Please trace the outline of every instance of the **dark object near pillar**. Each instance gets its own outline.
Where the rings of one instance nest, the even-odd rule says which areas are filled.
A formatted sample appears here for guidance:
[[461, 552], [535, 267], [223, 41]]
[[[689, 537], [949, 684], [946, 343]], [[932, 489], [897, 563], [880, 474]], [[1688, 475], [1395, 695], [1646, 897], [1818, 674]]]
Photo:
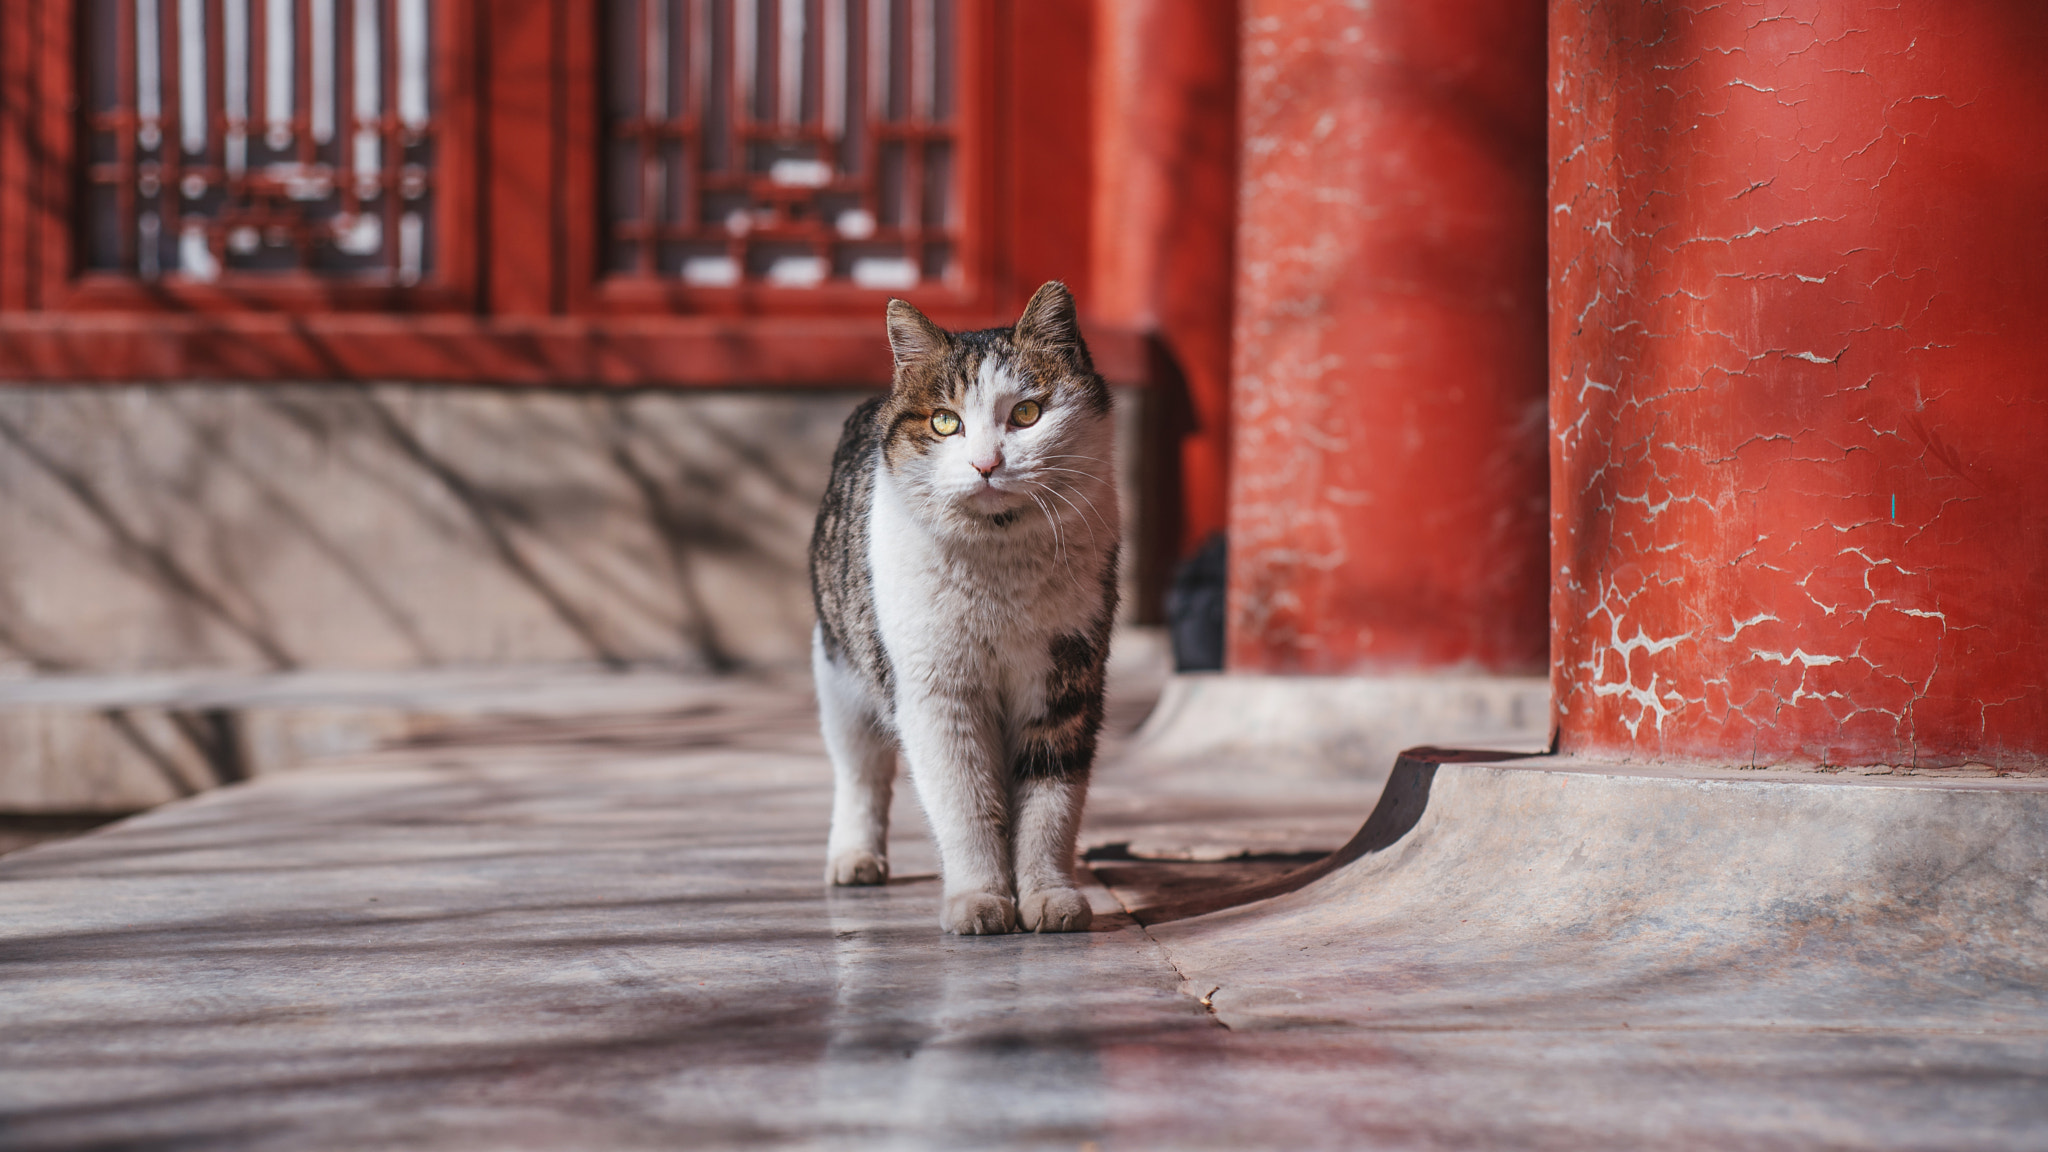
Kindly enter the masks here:
[[1226, 536], [1219, 531], [1209, 536], [1195, 554], [1179, 566], [1165, 599], [1176, 672], [1220, 671], [1224, 660], [1227, 559]]

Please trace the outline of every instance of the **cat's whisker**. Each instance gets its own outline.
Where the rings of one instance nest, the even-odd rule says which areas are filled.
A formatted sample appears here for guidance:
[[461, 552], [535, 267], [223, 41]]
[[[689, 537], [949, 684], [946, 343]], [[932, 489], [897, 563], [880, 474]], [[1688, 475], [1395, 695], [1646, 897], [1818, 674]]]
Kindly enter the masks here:
[[1078, 481], [1070, 478], [1062, 480], [1071, 490], [1080, 491], [1083, 482], [1093, 481], [1097, 479], [1087, 473], [1069, 469], [1049, 467], [1039, 469], [1047, 473], [1060, 473], [1064, 476], [1071, 477], [1079, 477]]
[[1037, 505], [1051, 527], [1055, 537], [1056, 555], [1063, 564], [1065, 555], [1064, 550], [1063, 540], [1057, 518], [1050, 510], [1048, 506], [1034, 494], [1027, 492], [1027, 497]]
[[[1041, 484], [1040, 487], [1049, 495], [1058, 499], [1074, 511], [1088, 533], [1089, 543], [1092, 549], [1100, 549], [1100, 541], [1096, 531], [1098, 524], [1090, 519], [1087, 513], [1078, 506], [1056, 487], [1049, 484]], [[1106, 523], [1099, 525], [1107, 530]]]
[[1082, 520], [1089, 533], [1091, 546], [1099, 546], [1095, 531], [1095, 525], [1089, 521], [1087, 514], [1064, 495], [1047, 483], [1040, 486], [1049, 494], [1059, 499], [1073, 509]]
[[1098, 523], [1107, 531], [1109, 526], [1106, 519], [1088, 494], [1075, 487], [1071, 487], [1067, 490], [1082, 499], [1096, 515]]
[[[1070, 486], [1066, 490], [1086, 502], [1096, 515], [1096, 523], [1106, 531], [1110, 528], [1106, 518], [1102, 516], [1099, 508], [1094, 503], [1091, 497], [1069, 482]], [[1077, 475], [1092, 478], [1090, 474], [1069, 469], [1048, 468], [1045, 471], [1056, 471], [1073, 472]], [[1056, 487], [1049, 481], [1032, 481], [1042, 485], [1050, 491]], [[1088, 518], [1085, 513], [1081, 513], [1079, 508], [1076, 508], [1077, 514], [1082, 514], [1084, 521]], [[1072, 503], [1068, 501], [1070, 508]]]
[[[1043, 471], [1067, 473], [1103, 483], [1108, 483], [1091, 473], [1073, 469], [1047, 465], [1039, 466]], [[1073, 489], [1078, 492], [1078, 488]]]

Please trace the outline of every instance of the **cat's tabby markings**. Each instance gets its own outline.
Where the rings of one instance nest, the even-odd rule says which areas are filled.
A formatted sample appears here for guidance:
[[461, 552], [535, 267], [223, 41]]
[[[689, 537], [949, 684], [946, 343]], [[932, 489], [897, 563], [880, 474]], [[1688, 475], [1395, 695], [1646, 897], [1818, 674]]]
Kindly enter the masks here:
[[838, 885], [885, 883], [887, 815], [900, 752], [938, 843], [944, 886], [942, 926], [962, 934], [1085, 930], [1092, 913], [1072, 879], [1075, 839], [1100, 725], [1121, 526], [1114, 475], [1110, 398], [1079, 333], [1072, 298], [1063, 285], [1050, 282], [1037, 291], [1014, 328], [948, 333], [903, 300], [890, 301], [887, 326], [896, 369], [890, 394], [862, 405], [846, 422], [812, 542], [810, 560], [817, 617], [812, 649], [822, 726], [837, 778], [825, 878]]

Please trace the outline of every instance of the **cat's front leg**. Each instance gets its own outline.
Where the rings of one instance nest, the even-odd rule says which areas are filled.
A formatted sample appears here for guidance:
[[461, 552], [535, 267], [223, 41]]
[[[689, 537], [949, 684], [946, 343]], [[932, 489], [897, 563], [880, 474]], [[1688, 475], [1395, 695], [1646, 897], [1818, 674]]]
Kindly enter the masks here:
[[1009, 803], [998, 726], [987, 702], [966, 694], [906, 691], [898, 694], [897, 723], [902, 750], [939, 850], [943, 887], [941, 924], [947, 931], [963, 935], [998, 934], [1016, 930], [1017, 915], [1008, 839]]
[[1044, 714], [1026, 726], [1012, 768], [1014, 799], [1013, 861], [1021, 922], [1026, 930], [1041, 932], [1085, 931], [1092, 923], [1092, 910], [1072, 878], [1079, 826], [1101, 718], [1101, 661], [1081, 651], [1061, 666], [1056, 648], [1056, 669]]
[[1087, 931], [1092, 922], [1092, 908], [1073, 882], [1072, 871], [1079, 822], [1088, 785], [1085, 772], [1067, 778], [1027, 777], [1016, 782], [1014, 856], [1020, 923], [1025, 930], [1039, 932]]

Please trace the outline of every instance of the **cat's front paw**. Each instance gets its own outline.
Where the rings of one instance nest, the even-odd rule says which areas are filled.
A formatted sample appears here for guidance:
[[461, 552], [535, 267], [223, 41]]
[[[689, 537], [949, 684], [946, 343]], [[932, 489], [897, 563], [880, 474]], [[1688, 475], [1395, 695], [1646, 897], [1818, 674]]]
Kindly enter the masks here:
[[946, 931], [961, 935], [984, 935], [1009, 933], [1016, 930], [1017, 908], [1010, 898], [980, 891], [954, 893], [945, 899], [942, 924]]
[[869, 886], [886, 884], [890, 867], [885, 859], [866, 849], [849, 849], [833, 856], [828, 863], [826, 877], [828, 884], [835, 886]]
[[1084, 896], [1073, 888], [1053, 888], [1027, 893], [1019, 900], [1018, 908], [1024, 930], [1038, 932], [1065, 932], [1086, 931], [1092, 923], [1092, 909]]

